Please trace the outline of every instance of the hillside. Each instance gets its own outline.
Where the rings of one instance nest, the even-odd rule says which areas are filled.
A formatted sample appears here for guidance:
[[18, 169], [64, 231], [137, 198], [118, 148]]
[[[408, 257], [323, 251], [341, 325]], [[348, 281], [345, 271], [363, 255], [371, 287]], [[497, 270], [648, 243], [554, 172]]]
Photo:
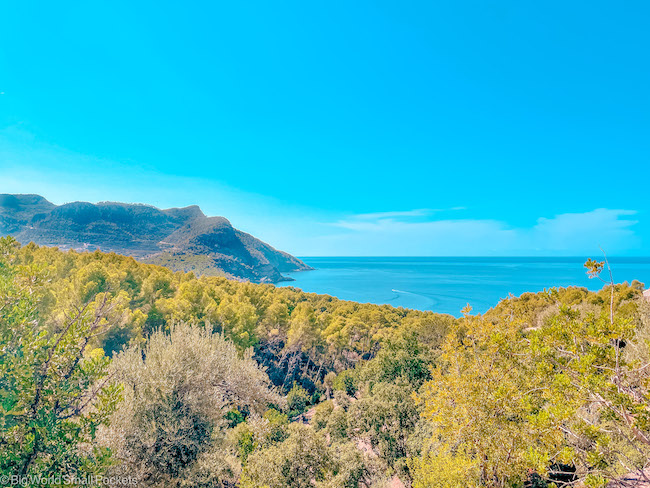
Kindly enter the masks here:
[[280, 273], [311, 269], [305, 263], [290, 255], [276, 249], [254, 237], [236, 229], [224, 217], [207, 217], [198, 206], [162, 210], [149, 205], [108, 202], [97, 203], [75, 202], [57, 206], [38, 195], [20, 195], [0, 194], [0, 235], [11, 235], [23, 243], [33, 242], [40, 245], [55, 246], [64, 249], [93, 250], [97, 249], [132, 256], [144, 262], [164, 265], [175, 271], [192, 271], [201, 275], [215, 275], [260, 282], [275, 282], [289, 280]]
[[[53, 248], [29, 245], [19, 248], [13, 239], [0, 239], [0, 374], [3, 399], [0, 409], [0, 477], [11, 475], [18, 465], [28, 475], [59, 473], [83, 475], [101, 468], [107, 476], [131, 476], [142, 487], [287, 488], [460, 488], [523, 488], [644, 486], [638, 482], [650, 469], [650, 371], [650, 303], [642, 299], [642, 283], [610, 285], [595, 293], [581, 287], [557, 288], [504, 299], [483, 315], [472, 315], [468, 306], [461, 318], [389, 306], [355, 303], [292, 288], [177, 273], [116, 254], [62, 252]], [[216, 219], [208, 226], [216, 232], [224, 222]], [[180, 233], [174, 239], [193, 239], [191, 233]]]

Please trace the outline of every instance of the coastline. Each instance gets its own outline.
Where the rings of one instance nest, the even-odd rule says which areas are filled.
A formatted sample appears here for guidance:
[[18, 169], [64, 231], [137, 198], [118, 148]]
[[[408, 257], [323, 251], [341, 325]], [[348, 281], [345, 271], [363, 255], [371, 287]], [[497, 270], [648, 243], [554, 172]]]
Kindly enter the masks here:
[[[330, 295], [343, 300], [431, 311], [459, 316], [462, 309], [468, 302], [477, 313], [484, 313], [510, 294], [517, 296], [529, 292], [535, 293], [553, 287], [579, 286], [594, 291], [602, 288], [602, 283], [587, 277], [583, 265], [587, 258], [577, 257], [299, 257], [314, 269], [310, 273], [298, 272], [288, 274], [294, 281], [276, 284], [276, 286], [291, 286], [307, 292]], [[610, 259], [616, 282], [637, 280], [650, 285], [650, 257], [614, 257]]]

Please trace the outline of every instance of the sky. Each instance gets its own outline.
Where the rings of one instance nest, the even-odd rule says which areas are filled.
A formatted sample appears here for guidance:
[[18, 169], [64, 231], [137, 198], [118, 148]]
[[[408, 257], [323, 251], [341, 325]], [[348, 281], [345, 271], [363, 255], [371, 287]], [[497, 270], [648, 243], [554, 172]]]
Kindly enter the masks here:
[[440, 256], [573, 256], [598, 255], [600, 246], [612, 255], [650, 255], [650, 59], [650, 2], [561, 1], [311, 1], [167, 2], [110, 0], [87, 2], [1, 2], [0, 36], [0, 193], [38, 193], [58, 204], [79, 200], [142, 202], [165, 208], [199, 204], [206, 214], [226, 216], [233, 225], [297, 256], [371, 255]]

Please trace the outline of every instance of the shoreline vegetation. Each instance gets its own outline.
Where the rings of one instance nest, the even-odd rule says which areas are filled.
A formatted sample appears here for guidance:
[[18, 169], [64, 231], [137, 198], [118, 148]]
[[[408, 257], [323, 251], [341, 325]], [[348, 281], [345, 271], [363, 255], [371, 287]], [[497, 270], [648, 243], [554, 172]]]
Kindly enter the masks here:
[[64, 251], [1, 238], [0, 253], [0, 476], [132, 477], [138, 486], [249, 488], [531, 487], [570, 486], [605, 487], [625, 478], [645, 479], [650, 464], [650, 304], [643, 296], [643, 283], [611, 283], [606, 262], [587, 261], [587, 273], [606, 282], [599, 292], [573, 286], [507, 297], [482, 315], [464, 307], [461, 317], [381, 305], [361, 304], [293, 289], [174, 271], [113, 253]]
[[[583, 270], [587, 257], [558, 258], [554, 257], [332, 257], [300, 258], [318, 270], [308, 273], [298, 273], [292, 274], [296, 281], [277, 285], [297, 287], [307, 292], [331, 295], [341, 299], [364, 303], [386, 304], [394, 306], [445, 313], [460, 317], [460, 311], [470, 300], [474, 313], [484, 314], [501, 300], [511, 295], [518, 296], [527, 292], [541, 292], [548, 288], [572, 286], [584, 287], [596, 292], [603, 284], [597, 280], [590, 280]], [[650, 257], [609, 257], [618, 281], [637, 279], [641, 281], [650, 282]]]

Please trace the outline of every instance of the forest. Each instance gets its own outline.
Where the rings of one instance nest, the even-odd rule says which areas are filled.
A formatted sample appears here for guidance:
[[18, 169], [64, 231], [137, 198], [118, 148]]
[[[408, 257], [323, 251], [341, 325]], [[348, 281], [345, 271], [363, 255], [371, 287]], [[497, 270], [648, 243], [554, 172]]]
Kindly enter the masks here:
[[649, 476], [650, 442], [650, 304], [642, 298], [643, 283], [615, 283], [609, 279], [607, 262], [589, 260], [584, 271], [606, 283], [598, 293], [575, 286], [507, 297], [484, 314], [473, 314], [468, 304], [461, 317], [346, 301], [287, 288], [177, 272], [112, 253], [63, 251], [2, 238], [0, 244], [0, 475], [3, 485], [42, 486], [48, 478], [70, 486], [129, 484], [146, 487], [330, 488], [623, 486], [624, 480]]

